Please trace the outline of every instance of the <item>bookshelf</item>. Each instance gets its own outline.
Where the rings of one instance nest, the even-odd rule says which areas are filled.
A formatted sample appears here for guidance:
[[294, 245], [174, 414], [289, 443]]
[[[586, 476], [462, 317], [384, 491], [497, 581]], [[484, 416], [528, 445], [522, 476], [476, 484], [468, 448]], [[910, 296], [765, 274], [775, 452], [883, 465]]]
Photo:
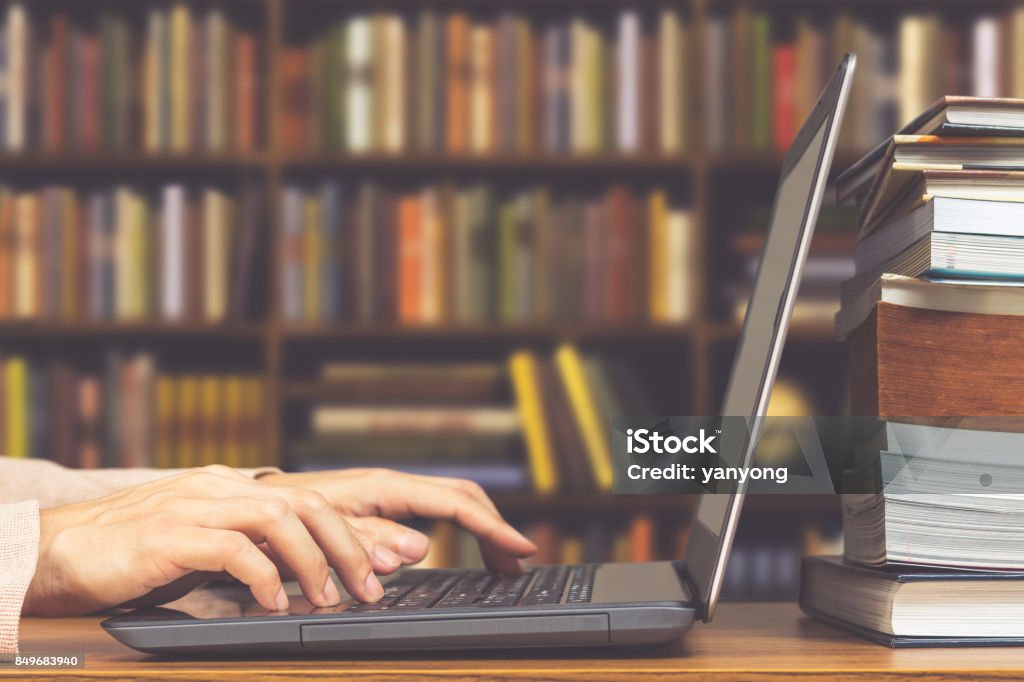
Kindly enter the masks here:
[[[1021, 4], [1007, 0], [989, 2], [894, 0], [505, 0], [484, 5], [466, 0], [182, 0], [185, 6], [201, 9], [220, 6], [255, 32], [259, 42], [259, 142], [250, 150], [159, 152], [132, 151], [0, 151], [0, 181], [86, 183], [97, 180], [155, 182], [170, 178], [213, 178], [229, 182], [252, 181], [265, 190], [265, 251], [255, 293], [258, 317], [222, 322], [31, 320], [0, 321], [0, 349], [42, 349], [58, 357], [91, 354], [110, 346], [153, 349], [182, 365], [209, 366], [227, 357], [263, 377], [267, 418], [262, 426], [268, 465], [278, 463], [297, 404], [322, 398], [322, 388], [309, 379], [310, 358], [499, 357], [519, 347], [550, 350], [566, 339], [588, 349], [613, 350], [665, 371], [646, 373], [655, 378], [654, 393], [667, 410], [683, 414], [710, 414], [718, 408], [739, 326], [718, 298], [737, 264], [727, 242], [743, 218], [736, 206], [770, 201], [782, 162], [778, 151], [715, 145], [705, 95], [723, 87], [712, 80], [708, 63], [716, 18], [730, 19], [742, 8], [780, 18], [783, 23], [806, 13], [825, 25], [842, 13], [877, 24], [923, 9], [959, 18], [1016, 11]], [[577, 185], [626, 179], [637, 184], [664, 183], [684, 198], [695, 228], [693, 248], [700, 255], [689, 275], [697, 310], [681, 324], [619, 324], [578, 321], [416, 325], [345, 321], [322, 324], [288, 321], [281, 312], [281, 196], [289, 180], [385, 178], [414, 182], [433, 177], [484, 179], [497, 185], [525, 181]], [[604, 22], [625, 6], [652, 13], [666, 7], [677, 8], [689, 29], [686, 51], [688, 94], [685, 98], [688, 146], [665, 154], [655, 151], [448, 153], [435, 151], [355, 152], [293, 148], [283, 140], [282, 123], [286, 101], [282, 54], [293, 41], [311, 31], [310, 23], [362, 11], [415, 11], [424, 6], [494, 15], [504, 8], [534, 16], [596, 13]], [[842, 347], [833, 340], [831, 324], [820, 321], [794, 321], [783, 362], [783, 375], [810, 378], [816, 405], [841, 412], [845, 393], [845, 361]], [[577, 495], [538, 496], [531, 493], [499, 493], [496, 502], [516, 518], [579, 516], [597, 512], [623, 518], [638, 512], [679, 523], [692, 511], [692, 501]], [[757, 523], [768, 526], [778, 519], [837, 519], [835, 500], [796, 497], [749, 501]], [[32, 0], [31, 16], [45, 17], [58, 11], [88, 17], [100, 11], [127, 12], [140, 23], [146, 7], [170, 7], [172, 2]], [[848, 166], [865, 147], [845, 145], [835, 161], [836, 170]]]

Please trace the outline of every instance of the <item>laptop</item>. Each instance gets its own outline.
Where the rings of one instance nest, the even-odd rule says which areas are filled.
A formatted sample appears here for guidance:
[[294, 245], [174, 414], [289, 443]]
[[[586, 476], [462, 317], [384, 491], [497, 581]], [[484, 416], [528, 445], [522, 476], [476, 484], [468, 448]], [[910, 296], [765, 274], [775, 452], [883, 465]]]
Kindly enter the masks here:
[[[623, 647], [676, 641], [696, 620], [711, 621], [715, 611], [744, 496], [745, 485], [738, 481], [732, 491], [701, 495], [683, 561], [535, 566], [522, 575], [495, 575], [479, 569], [406, 569], [384, 579], [385, 595], [377, 604], [361, 604], [347, 599], [336, 607], [315, 608], [296, 593], [287, 612], [267, 612], [240, 584], [202, 587], [163, 607], [143, 609], [110, 618], [101, 625], [120, 642], [141, 651], [165, 654], [216, 655], [317, 654], [556, 647]], [[722, 414], [747, 418], [744, 437], [721, 442], [721, 454], [728, 462], [749, 466], [772, 388], [799, 283], [831, 165], [855, 65], [855, 56], [846, 54], [785, 156], [768, 235], [729, 379]]]

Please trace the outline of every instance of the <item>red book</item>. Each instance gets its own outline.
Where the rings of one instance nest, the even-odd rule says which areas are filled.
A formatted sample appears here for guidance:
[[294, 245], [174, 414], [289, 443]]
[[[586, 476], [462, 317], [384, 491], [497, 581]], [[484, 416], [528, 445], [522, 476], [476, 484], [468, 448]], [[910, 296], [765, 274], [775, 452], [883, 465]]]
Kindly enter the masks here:
[[0, 319], [7, 319], [13, 316], [13, 272], [14, 258], [13, 247], [15, 239], [13, 217], [13, 199], [10, 193], [6, 193], [0, 201]]
[[307, 50], [302, 48], [286, 48], [283, 52], [281, 64], [281, 74], [284, 97], [284, 109], [281, 125], [281, 141], [287, 149], [305, 149], [308, 143], [307, 136], [307, 123], [309, 119], [310, 93], [309, 59]]
[[236, 98], [235, 137], [235, 146], [238, 151], [252, 151], [255, 146], [255, 73], [256, 49], [254, 36], [250, 34], [240, 34], [235, 39], [235, 94]]
[[47, 62], [45, 92], [45, 102], [43, 108], [43, 114], [45, 122], [44, 147], [49, 151], [59, 151], [65, 147], [66, 118], [68, 109], [66, 97], [69, 86], [67, 70], [69, 62], [69, 29], [67, 15], [59, 11], [51, 16], [50, 41], [46, 56]]
[[796, 47], [791, 44], [781, 44], [775, 46], [773, 50], [774, 83], [773, 108], [775, 127], [774, 147], [777, 151], [784, 152], [795, 137], [797, 130], [796, 53]]
[[420, 308], [422, 279], [422, 226], [420, 201], [418, 196], [406, 196], [399, 199], [398, 214], [398, 298], [399, 322], [406, 324], [414, 324], [421, 321], [421, 312]]
[[99, 146], [100, 128], [100, 99], [99, 95], [100, 81], [99, 46], [96, 34], [84, 34], [81, 40], [81, 56], [84, 74], [82, 112], [82, 145], [84, 150], [91, 151], [97, 150]]

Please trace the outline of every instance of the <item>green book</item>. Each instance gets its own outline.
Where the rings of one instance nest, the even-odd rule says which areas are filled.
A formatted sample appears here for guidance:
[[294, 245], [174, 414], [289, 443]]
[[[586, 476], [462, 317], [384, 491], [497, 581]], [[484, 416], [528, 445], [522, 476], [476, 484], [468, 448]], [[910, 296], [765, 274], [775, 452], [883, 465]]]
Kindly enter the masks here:
[[346, 88], [346, 74], [345, 25], [338, 23], [330, 32], [322, 55], [323, 61], [322, 73], [324, 81], [323, 94], [323, 104], [325, 108], [323, 120], [324, 126], [324, 140], [326, 148], [333, 151], [339, 150], [343, 147], [344, 133], [344, 119]]
[[751, 145], [754, 150], [769, 150], [772, 145], [772, 86], [773, 82], [772, 63], [772, 34], [771, 19], [767, 14], [759, 12], [753, 15], [751, 21], [751, 81], [752, 85], [751, 110]]
[[498, 218], [499, 240], [498, 258], [499, 274], [499, 284], [498, 319], [503, 322], [515, 320], [517, 316], [518, 288], [519, 279], [517, 275], [518, 221], [516, 200], [510, 197], [500, 205]]

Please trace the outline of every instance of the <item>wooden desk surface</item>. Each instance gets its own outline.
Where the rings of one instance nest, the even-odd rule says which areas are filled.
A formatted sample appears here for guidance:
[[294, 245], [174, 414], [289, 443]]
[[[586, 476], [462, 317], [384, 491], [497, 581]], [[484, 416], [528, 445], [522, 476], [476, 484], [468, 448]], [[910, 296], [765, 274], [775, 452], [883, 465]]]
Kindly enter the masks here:
[[0, 677], [33, 677], [117, 680], [139, 678], [221, 680], [279, 680], [295, 676], [307, 679], [438, 680], [449, 682], [477, 679], [519, 680], [562, 679], [597, 681], [639, 678], [654, 680], [779, 680], [798, 676], [853, 680], [942, 678], [947, 679], [1019, 679], [1024, 667], [1024, 648], [949, 649], [943, 650], [893, 650], [858, 639], [804, 617], [793, 603], [749, 604], [722, 604], [712, 625], [699, 624], [677, 645], [626, 655], [611, 655], [587, 651], [570, 654], [515, 654], [360, 658], [208, 661], [197, 662], [168, 660], [140, 654], [119, 644], [98, 627], [96, 618], [50, 620], [29, 618], [22, 623], [22, 652], [86, 652], [85, 668], [49, 671], [0, 670]]

